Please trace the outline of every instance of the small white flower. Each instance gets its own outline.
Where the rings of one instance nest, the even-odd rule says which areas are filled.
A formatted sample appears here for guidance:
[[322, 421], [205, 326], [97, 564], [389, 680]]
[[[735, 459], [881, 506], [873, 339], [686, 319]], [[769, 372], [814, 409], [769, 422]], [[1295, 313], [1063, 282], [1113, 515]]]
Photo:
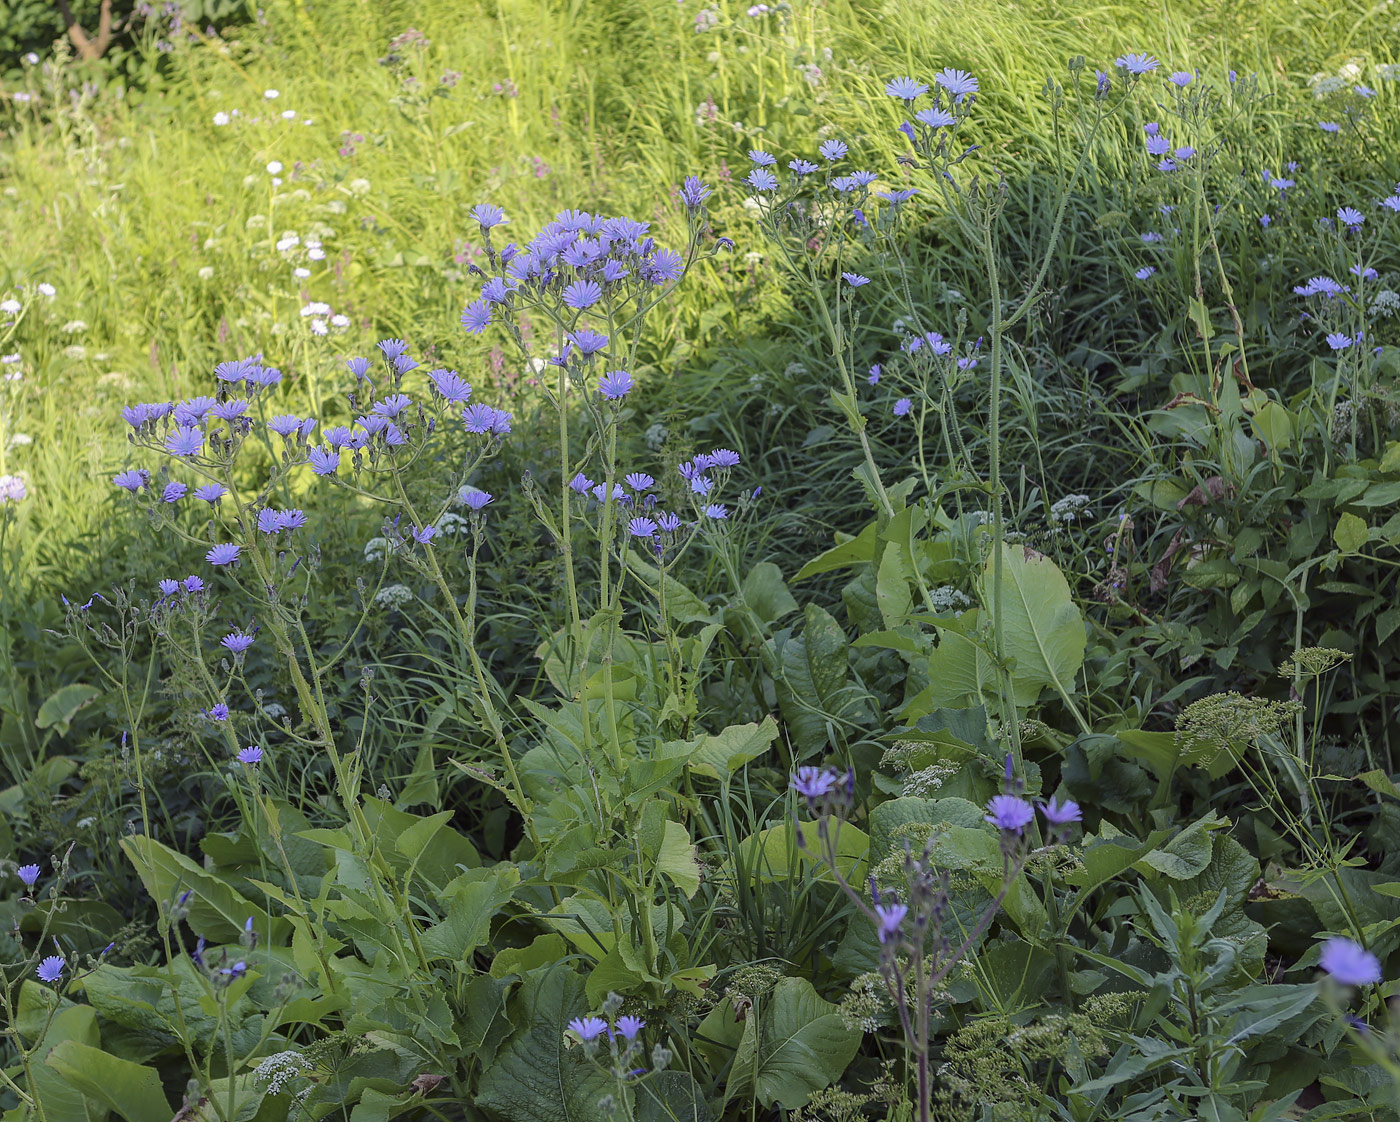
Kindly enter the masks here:
[[1086, 509], [1090, 502], [1089, 496], [1082, 494], [1072, 494], [1062, 497], [1051, 505], [1049, 511], [1050, 518], [1055, 522], [1068, 523], [1076, 521], [1083, 517], [1092, 517], [1092, 513]]
[[269, 174], [275, 176], [279, 175], [283, 169], [283, 165], [280, 161], [274, 160], [266, 164], [266, 169]]
[[32, 445], [33, 441], [32, 436], [26, 433], [18, 432], [11, 437], [9, 442], [12, 447], [27, 446]]
[[350, 181], [346, 186], [351, 195], [362, 196], [368, 193], [371, 189], [371, 185], [369, 180], [362, 178], [358, 178]]
[[300, 244], [300, 239], [298, 235], [294, 233], [286, 233], [274, 244], [277, 251], [282, 253], [286, 253]]
[[413, 592], [403, 584], [393, 584], [382, 588], [375, 596], [375, 603], [395, 610], [413, 600]]
[[13, 353], [0, 356], [0, 364], [9, 365], [17, 364], [21, 362], [21, 354], [18, 352]]
[[47, 298], [51, 299], [55, 297], [56, 293], [56, 289], [52, 284], [45, 282], [37, 285], [37, 290]]
[[298, 267], [293, 269], [293, 276], [299, 279], [303, 279], [307, 278], [311, 275], [309, 270], [303, 267]]
[[33, 51], [26, 53], [23, 57], [23, 61], [29, 65], [37, 65], [39, 62], [39, 56]]
[[328, 327], [325, 320], [318, 318], [313, 318], [310, 322], [310, 329], [312, 333], [318, 336], [326, 336], [328, 333]]
[[268, 100], [275, 100], [280, 96], [280, 92], [276, 89], [267, 89], [264, 93], [264, 98]]
[[82, 320], [75, 319], [67, 322], [61, 327], [61, 331], [67, 334], [78, 334], [86, 331], [88, 325]]
[[66, 357], [72, 360], [80, 360], [86, 357], [86, 348], [80, 344], [74, 344], [64, 348], [64, 353]]
[[228, 125], [231, 119], [228, 113], [223, 111], [217, 111], [213, 117], [213, 124], [220, 127]]
[[272, 176], [271, 182], [273, 187], [277, 187], [281, 185], [283, 181], [281, 177], [277, 176]]
[[0, 313], [11, 314], [18, 314], [23, 306], [17, 299], [10, 298], [0, 302]]
[[330, 305], [323, 302], [316, 301], [306, 304], [300, 311], [300, 315], [303, 317], [330, 315], [331, 311]]
[[200, 280], [209, 280], [214, 277], [215, 271], [212, 266], [204, 266], [199, 269], [197, 274]]
[[330, 322], [331, 326], [342, 331], [347, 329], [350, 325], [350, 321], [348, 317], [342, 314], [336, 314], [331, 317]]
[[285, 120], [294, 120], [298, 115], [296, 110], [292, 109], [288, 109], [282, 112], [281, 117]]
[[266, 226], [267, 219], [265, 215], [255, 214], [250, 216], [245, 222], [245, 230], [251, 230], [260, 229]]
[[324, 250], [318, 246], [307, 249], [307, 258], [314, 261], [324, 260], [325, 256]]

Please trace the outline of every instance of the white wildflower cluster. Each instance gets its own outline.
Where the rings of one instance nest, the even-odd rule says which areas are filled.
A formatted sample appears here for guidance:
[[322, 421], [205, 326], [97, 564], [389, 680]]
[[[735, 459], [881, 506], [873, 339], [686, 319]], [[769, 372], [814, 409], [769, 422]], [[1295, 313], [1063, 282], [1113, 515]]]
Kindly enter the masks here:
[[471, 523], [465, 518], [453, 512], [446, 512], [439, 518], [435, 524], [440, 535], [457, 535], [469, 533]]
[[1400, 81], [1400, 64], [1385, 64], [1377, 66], [1377, 74], [1380, 79], [1388, 81]]
[[350, 327], [350, 319], [342, 314], [334, 313], [330, 305], [320, 301], [313, 301], [303, 306], [299, 313], [302, 319], [308, 322], [309, 330], [317, 336], [327, 336], [333, 329], [337, 334], [342, 333]]
[[902, 794], [906, 796], [927, 798], [936, 794], [947, 780], [957, 773], [959, 766], [949, 761], [940, 761], [936, 763], [909, 774], [902, 779]]
[[951, 611], [960, 612], [972, 606], [972, 601], [968, 596], [954, 586], [944, 585], [931, 590], [929, 595], [932, 607], [937, 611]]
[[363, 555], [366, 563], [378, 563], [383, 561], [387, 555], [395, 551], [397, 544], [394, 540], [382, 536], [378, 536], [367, 540], [363, 550]]
[[1063, 497], [1052, 504], [1049, 509], [1049, 515], [1052, 521], [1063, 524], [1071, 523], [1086, 517], [1092, 517], [1092, 512], [1087, 509], [1090, 502], [1090, 496], [1083, 494], [1071, 494]]
[[394, 584], [383, 587], [374, 597], [374, 601], [377, 605], [393, 609], [400, 608], [413, 600], [413, 593], [408, 587], [402, 584]]
[[269, 719], [275, 721], [279, 721], [287, 715], [287, 711], [285, 707], [278, 702], [272, 701], [262, 706], [262, 712]]
[[669, 437], [669, 432], [665, 425], [656, 421], [645, 430], [644, 439], [648, 449], [654, 452], [659, 451], [664, 445]]
[[1370, 309], [1371, 313], [1386, 318], [1390, 318], [1400, 311], [1400, 294], [1390, 289], [1383, 289], [1376, 293], [1371, 302]]
[[88, 326], [86, 322], [79, 319], [74, 319], [63, 324], [60, 330], [66, 334], [80, 334], [86, 331]]
[[267, 1093], [271, 1095], [280, 1094], [289, 1083], [310, 1073], [314, 1068], [314, 1064], [307, 1057], [295, 1051], [288, 1050], [271, 1055], [263, 1059], [254, 1070], [254, 1081], [267, 1084]]

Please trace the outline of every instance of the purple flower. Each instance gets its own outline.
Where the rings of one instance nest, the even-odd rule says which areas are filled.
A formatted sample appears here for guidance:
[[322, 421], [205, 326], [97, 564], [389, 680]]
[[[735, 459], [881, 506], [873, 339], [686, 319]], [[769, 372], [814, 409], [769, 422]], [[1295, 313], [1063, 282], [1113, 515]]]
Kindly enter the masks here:
[[41, 867], [37, 864], [27, 864], [18, 867], [16, 871], [18, 877], [27, 888], [33, 888], [41, 874]]
[[631, 536], [641, 538], [652, 538], [656, 533], [658, 528], [656, 522], [650, 518], [644, 517], [631, 518], [628, 524], [628, 531]]
[[364, 378], [367, 374], [371, 364], [369, 359], [362, 357], [352, 357], [346, 361], [347, 368], [352, 372], [358, 382]]
[[1151, 155], [1158, 156], [1165, 155], [1171, 148], [1170, 140], [1166, 137], [1159, 134], [1149, 136], [1145, 142], [1146, 151]]
[[429, 544], [436, 535], [437, 531], [436, 527], [429, 525], [421, 527], [415, 527], [411, 532], [412, 539], [419, 544]]
[[615, 1029], [627, 1041], [633, 1041], [645, 1026], [645, 1021], [637, 1017], [628, 1015], [618, 1018], [615, 1024]]
[[261, 747], [257, 746], [248, 746], [239, 751], [236, 755], [236, 759], [241, 763], [248, 765], [256, 765], [261, 763], [263, 759], [263, 751]]
[[882, 372], [882, 368], [881, 364], [873, 364], [870, 368], [868, 375], [868, 383], [873, 386], [879, 384]]
[[935, 81], [947, 91], [950, 95], [960, 99], [967, 94], [977, 92], [979, 88], [979, 81], [968, 72], [949, 67], [939, 71], [935, 76]]
[[213, 505], [229, 493], [223, 485], [216, 483], [211, 483], [202, 486], [195, 490], [194, 494], [195, 498]]
[[591, 1016], [586, 1018], [573, 1018], [568, 1025], [568, 1029], [576, 1034], [584, 1042], [595, 1040], [608, 1030], [606, 1023], [602, 1018]]
[[339, 453], [328, 448], [317, 447], [311, 450], [308, 457], [308, 461], [314, 473], [319, 476], [327, 476], [334, 475], [340, 463]]
[[376, 415], [394, 418], [412, 406], [412, 399], [400, 392], [389, 396], [382, 401], [374, 403], [371, 411]]
[[492, 321], [491, 305], [485, 300], [479, 299], [467, 304], [461, 316], [461, 323], [471, 334], [478, 334], [486, 328]]
[[721, 448], [711, 451], [706, 458], [711, 468], [729, 469], [738, 466], [741, 461], [739, 454], [732, 450], [725, 448]]
[[189, 594], [193, 594], [205, 591], [205, 585], [203, 579], [196, 575], [191, 575], [186, 577], [182, 584], [184, 591]]
[[489, 279], [482, 285], [481, 298], [491, 304], [501, 304], [507, 301], [513, 289], [512, 284], [504, 277], [497, 276]]
[[1162, 64], [1151, 55], [1140, 53], [1132, 53], [1119, 56], [1115, 61], [1115, 65], [1136, 75], [1141, 75], [1157, 69]]
[[63, 957], [55, 955], [44, 958], [36, 970], [36, 974], [41, 981], [48, 983], [55, 983], [60, 979], [66, 964]]
[[704, 515], [709, 518], [718, 521], [727, 520], [728, 516], [727, 508], [722, 504], [710, 504], [705, 507], [703, 511]]
[[238, 559], [241, 547], [237, 544], [227, 543], [221, 543], [213, 546], [205, 555], [205, 560], [212, 566], [223, 566], [233, 563]]
[[905, 416], [910, 412], [912, 405], [911, 398], [903, 397], [896, 401], [893, 407], [893, 414], [897, 417], [901, 417]]
[[984, 820], [1001, 830], [1019, 833], [1031, 822], [1034, 816], [1034, 810], [1031, 804], [1020, 797], [1005, 794], [995, 796], [990, 800]]
[[625, 483], [635, 490], [642, 491], [650, 488], [655, 485], [655, 480], [651, 475], [644, 473], [628, 473], [625, 477]]
[[307, 523], [307, 518], [303, 511], [295, 509], [277, 511], [278, 528], [284, 530], [294, 530], [304, 527]]
[[1145, 281], [1155, 274], [1156, 268], [1150, 265], [1139, 268], [1134, 275], [1139, 280]]
[[884, 92], [889, 96], [903, 100], [907, 102], [914, 100], [928, 92], [929, 86], [910, 77], [901, 77], [889, 81], [886, 85]]
[[503, 209], [496, 205], [488, 203], [482, 203], [475, 206], [470, 213], [470, 217], [478, 223], [484, 232], [507, 222]]
[[304, 419], [288, 414], [274, 417], [267, 422], [267, 427], [272, 431], [285, 438], [290, 436], [299, 431]]
[[1354, 341], [1349, 335], [1342, 333], [1329, 333], [1326, 337], [1326, 341], [1331, 349], [1336, 352], [1346, 349], [1352, 346]]
[[458, 501], [473, 511], [480, 511], [493, 500], [493, 496], [488, 492], [474, 487], [467, 486], [460, 489], [458, 496]]
[[580, 353], [586, 356], [594, 354], [606, 348], [610, 339], [607, 336], [587, 328], [577, 330], [569, 339]]
[[698, 209], [711, 194], [711, 189], [696, 176], [687, 176], [680, 190], [680, 197], [688, 209]]
[[381, 341], [376, 345], [385, 359], [391, 361], [405, 353], [407, 349], [407, 343], [401, 339], [390, 338]]
[[674, 533], [680, 528], [681, 522], [679, 515], [669, 512], [659, 512], [656, 517], [658, 528], [662, 531], [668, 533]]
[[241, 654], [247, 651], [254, 643], [254, 636], [240, 631], [234, 631], [223, 637], [220, 644], [234, 654]]
[[1379, 983], [1382, 977], [1381, 964], [1375, 955], [1350, 939], [1334, 936], [1323, 945], [1319, 961], [1320, 968], [1342, 985], [1355, 986]]
[[240, 398], [220, 402], [214, 406], [211, 412], [216, 417], [227, 422], [233, 422], [246, 413], [249, 407], [248, 401]]
[[1055, 825], [1064, 825], [1081, 820], [1082, 816], [1080, 806], [1071, 800], [1066, 799], [1063, 803], [1058, 803], [1053, 797], [1043, 806], [1042, 811], [1047, 821]]
[[899, 205], [918, 194], [918, 189], [910, 188], [888, 191], [877, 192], [877, 196], [895, 206]]
[[226, 703], [221, 702], [215, 704], [206, 714], [209, 718], [215, 721], [224, 722], [228, 720], [230, 711]]
[[182, 426], [197, 426], [213, 408], [216, 403], [215, 399], [207, 395], [203, 395], [175, 405], [173, 412], [175, 423]]
[[265, 534], [277, 534], [281, 528], [279, 517], [279, 512], [271, 508], [265, 508], [259, 511], [257, 518], [258, 529]]
[[197, 455], [202, 449], [204, 441], [204, 435], [200, 429], [190, 426], [181, 426], [176, 428], [168, 435], [164, 445], [165, 449], [176, 456], [190, 456]]
[[756, 168], [745, 177], [745, 181], [757, 191], [762, 192], [771, 192], [777, 189], [778, 183], [776, 176], [765, 168]]
[[845, 142], [838, 139], [830, 139], [820, 144], [819, 153], [827, 162], [834, 162], [845, 157], [848, 153], [848, 147]]
[[176, 481], [167, 484], [163, 490], [161, 500], [166, 503], [175, 503], [187, 493], [188, 487], [185, 483]]
[[692, 493], [703, 496], [708, 494], [713, 488], [713, 480], [706, 476], [697, 474], [690, 478], [690, 489]]
[[832, 769], [804, 766], [797, 769], [790, 779], [790, 788], [813, 802], [827, 795], [834, 789], [840, 778], [839, 774]]
[[609, 400], [617, 400], [622, 398], [635, 387], [635, 381], [628, 371], [610, 371], [598, 380], [598, 391], [605, 398]]
[[798, 158], [789, 161], [788, 168], [794, 172], [799, 178], [815, 172], [819, 169], [818, 165], [809, 161]]
[[179, 591], [180, 585], [178, 581], [168, 578], [158, 581], [158, 588], [162, 596], [169, 597], [174, 595]]
[[437, 369], [430, 372], [428, 376], [435, 393], [451, 405], [463, 405], [472, 393], [471, 386], [455, 370]]
[[594, 482], [584, 474], [580, 472], [571, 480], [569, 485], [572, 490], [579, 494], [586, 494], [594, 486]]
[[843, 272], [840, 276], [853, 288], [857, 288], [870, 283], [870, 279], [860, 274], [849, 272]]
[[495, 417], [496, 410], [489, 406], [478, 403], [468, 406], [463, 412], [463, 423], [467, 432], [478, 434], [491, 433]]
[[950, 112], [940, 107], [932, 107], [921, 110], [915, 114], [915, 119], [929, 128], [949, 127], [956, 123], [956, 117]]
[[1335, 122], [1326, 121], [1324, 122], [1319, 122], [1319, 128], [1323, 131], [1329, 133], [1338, 133], [1340, 128], [1339, 124]]
[[894, 903], [887, 905], [876, 905], [875, 910], [878, 924], [877, 935], [881, 944], [886, 943], [898, 935], [903, 922], [908, 913], [908, 906], [898, 903]]
[[596, 282], [589, 280], [579, 280], [570, 284], [564, 289], [561, 297], [564, 304], [573, 309], [578, 310], [586, 309], [601, 300], [603, 295], [602, 289]]
[[[605, 502], [606, 490], [605, 483], [598, 483], [592, 487], [592, 492], [595, 497], [600, 503]], [[614, 500], [620, 501], [626, 497], [625, 492], [621, 485], [614, 483], [612, 495]]]
[[751, 162], [760, 167], [770, 167], [776, 164], [776, 158], [766, 151], [754, 149], [748, 151], [748, 158]]
[[1348, 227], [1353, 229], [1358, 228], [1364, 223], [1365, 219], [1361, 212], [1351, 207], [1340, 207], [1336, 213], [1338, 220]]
[[1168, 80], [1173, 84], [1179, 87], [1183, 88], [1191, 83], [1194, 77], [1192, 73], [1181, 71], [1170, 73]]
[[659, 284], [677, 280], [684, 272], [684, 263], [680, 255], [670, 249], [658, 249], [653, 255], [645, 276], [649, 283]]
[[1191, 146], [1187, 145], [1176, 148], [1172, 156], [1179, 160], [1186, 160], [1196, 156], [1196, 149]]

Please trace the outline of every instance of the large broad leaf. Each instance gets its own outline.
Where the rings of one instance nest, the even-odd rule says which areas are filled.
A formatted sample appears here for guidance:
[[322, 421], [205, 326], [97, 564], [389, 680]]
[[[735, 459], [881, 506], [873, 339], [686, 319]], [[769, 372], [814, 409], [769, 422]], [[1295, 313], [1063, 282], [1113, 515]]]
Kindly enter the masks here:
[[[529, 976], [510, 1004], [510, 1020], [519, 1027], [484, 1073], [475, 1105], [500, 1122], [598, 1122], [598, 1100], [615, 1092], [614, 1078], [565, 1037], [569, 1020], [589, 1013], [583, 979], [567, 967], [557, 967]], [[636, 1122], [710, 1122], [714, 1118], [692, 1077], [678, 1070], [644, 1082], [636, 1088]]]
[[[35, 1060], [42, 1061], [51, 1051], [70, 1042], [95, 1047], [100, 1041], [96, 1010], [86, 1005], [66, 1005], [49, 1019], [51, 1009], [62, 1001], [56, 994], [31, 981], [25, 981], [21, 989], [19, 1013], [15, 1027], [35, 1050]], [[105, 1104], [88, 1099], [56, 1069], [36, 1061], [31, 1067], [30, 1092], [43, 1102], [46, 1117], [54, 1122], [101, 1122], [109, 1115]]]
[[225, 882], [183, 855], [148, 837], [137, 835], [122, 839], [121, 843], [150, 896], [161, 906], [172, 904], [187, 891], [191, 894], [186, 904], [189, 928], [212, 943], [233, 943], [239, 940], [249, 919], [253, 921], [255, 931], [265, 944], [281, 945], [290, 937], [291, 929], [287, 920], [270, 916], [264, 909], [249, 902]]
[[36, 716], [35, 723], [39, 729], [56, 728], [60, 734], [66, 734], [72, 721], [79, 711], [103, 692], [97, 687], [84, 683], [72, 683], [62, 687], [43, 702]]
[[[1003, 545], [1002, 554], [1001, 609], [1005, 658], [1014, 659], [1012, 674], [1019, 698], [1022, 686], [1038, 690], [1052, 686], [1065, 696], [1074, 693], [1076, 676], [1083, 665], [1087, 641], [1084, 620], [1061, 571], [1049, 558], [1019, 546]], [[992, 605], [995, 576], [992, 557], [983, 572], [983, 602]]]
[[110, 1109], [127, 1122], [170, 1122], [173, 1112], [163, 1091], [159, 1075], [155, 1069], [125, 1060], [74, 1039], [68, 1039], [49, 1052], [46, 1063], [83, 1094]]
[[760, 723], [728, 726], [717, 734], [703, 736], [693, 742], [695, 746], [686, 759], [686, 766], [693, 772], [714, 777], [727, 776], [764, 753], [777, 737], [779, 731], [777, 722], [769, 715]]
[[801, 637], [794, 637], [785, 632], [771, 639], [768, 649], [780, 707], [800, 759], [807, 759], [822, 752], [828, 745], [828, 721], [849, 709], [852, 698], [841, 696], [848, 679], [847, 638], [837, 621], [822, 608], [810, 603], [804, 612], [805, 624]]
[[863, 1037], [860, 1029], [848, 1027], [834, 1004], [824, 1001], [806, 979], [784, 978], [764, 1002], [761, 1016], [748, 1018], [736, 1050], [725, 1100], [755, 1098], [766, 1107], [778, 1106], [790, 1110], [804, 1106], [813, 1094], [837, 1081], [853, 1058]]

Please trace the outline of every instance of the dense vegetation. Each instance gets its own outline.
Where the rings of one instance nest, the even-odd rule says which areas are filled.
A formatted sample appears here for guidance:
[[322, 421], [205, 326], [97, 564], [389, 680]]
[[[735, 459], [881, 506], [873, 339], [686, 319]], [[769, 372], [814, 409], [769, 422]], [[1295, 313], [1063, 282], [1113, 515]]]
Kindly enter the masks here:
[[1388, 1025], [1400, 933], [1400, 339], [1399, 16], [1360, 4], [1171, 5], [805, 0], [768, 5], [632, 0], [120, 6], [109, 57], [73, 58], [70, 38], [43, 49], [47, 8], [11, 6], [0, 61], [0, 619], [0, 1105], [7, 1119], [348, 1119], [1143, 1122], [1400, 1119], [1400, 1042]]

